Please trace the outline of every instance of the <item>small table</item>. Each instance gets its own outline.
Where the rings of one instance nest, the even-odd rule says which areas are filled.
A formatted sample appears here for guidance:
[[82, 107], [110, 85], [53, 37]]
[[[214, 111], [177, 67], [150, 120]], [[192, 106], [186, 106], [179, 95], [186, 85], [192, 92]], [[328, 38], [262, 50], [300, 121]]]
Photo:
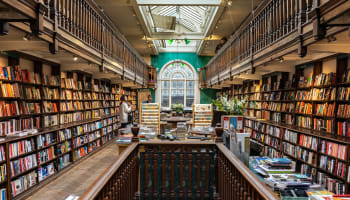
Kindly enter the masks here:
[[166, 121], [170, 124], [172, 124], [172, 128], [177, 128], [177, 123], [180, 122], [186, 122], [190, 120], [192, 118], [180, 117], [168, 117], [170, 118], [166, 118], [165, 121]]

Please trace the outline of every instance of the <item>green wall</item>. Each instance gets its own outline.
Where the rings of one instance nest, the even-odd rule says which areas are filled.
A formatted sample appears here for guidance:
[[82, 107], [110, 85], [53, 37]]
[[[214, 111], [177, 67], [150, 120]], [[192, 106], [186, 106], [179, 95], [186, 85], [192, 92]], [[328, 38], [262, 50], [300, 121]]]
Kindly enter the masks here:
[[[157, 71], [160, 72], [161, 68], [167, 63], [171, 61], [179, 59], [179, 60], [183, 60], [189, 63], [194, 67], [197, 72], [198, 73], [197, 69], [203, 67], [208, 63], [211, 58], [211, 56], [197, 56], [196, 53], [178, 53], [175, 52], [171, 53], [159, 53], [159, 54], [155, 56], [151, 56], [151, 65], [159, 70]], [[200, 90], [200, 103], [211, 103], [212, 99], [216, 98], [216, 91], [213, 89], [202, 89], [204, 90]], [[155, 90], [151, 91], [153, 99], [155, 99]]]

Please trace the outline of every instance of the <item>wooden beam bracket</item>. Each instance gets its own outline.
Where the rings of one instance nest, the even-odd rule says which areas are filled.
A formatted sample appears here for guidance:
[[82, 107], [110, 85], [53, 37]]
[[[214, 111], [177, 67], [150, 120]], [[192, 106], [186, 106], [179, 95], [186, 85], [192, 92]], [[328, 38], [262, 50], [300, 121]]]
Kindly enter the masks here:
[[44, 20], [44, 13], [47, 12], [48, 12], [48, 8], [42, 3], [38, 2], [37, 4], [36, 2], [36, 19], [31, 21], [30, 27], [32, 31], [33, 34], [38, 36], [39, 35], [43, 33], [44, 29], [44, 24], [43, 26]]

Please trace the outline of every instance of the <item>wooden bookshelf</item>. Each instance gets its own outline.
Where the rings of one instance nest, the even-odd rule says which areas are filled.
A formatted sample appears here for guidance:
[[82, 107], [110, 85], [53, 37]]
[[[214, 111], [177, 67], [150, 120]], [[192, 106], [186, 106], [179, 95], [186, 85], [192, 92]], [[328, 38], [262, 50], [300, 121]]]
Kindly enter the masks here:
[[[8, 57], [9, 67], [5, 68], [1, 67], [0, 74], [1, 95], [0, 100], [1, 113], [0, 120], [0, 134], [4, 139], [0, 143], [0, 151], [2, 158], [0, 162], [0, 170], [6, 165], [4, 179], [0, 179], [0, 190], [5, 188], [7, 199], [19, 199], [26, 195], [32, 188], [36, 188], [40, 185], [58, 174], [81, 159], [95, 152], [114, 138], [120, 125], [119, 118], [116, 114], [119, 110], [119, 100], [122, 88], [116, 85], [112, 85], [109, 80], [94, 79], [92, 75], [78, 71], [60, 71], [60, 66], [54, 63], [38, 60], [19, 57], [15, 58]], [[36, 129], [37, 132], [20, 136], [14, 133], [26, 129]], [[25, 177], [30, 180], [22, 190], [14, 190], [15, 186], [18, 186]], [[17, 155], [13, 153], [19, 151], [17, 144], [21, 144], [21, 149], [29, 149]], [[20, 165], [21, 161], [27, 164], [26, 168]], [[136, 96], [136, 90], [132, 95]]]
[[[296, 68], [295, 73], [292, 78], [289, 73], [275, 73], [263, 76], [261, 82], [257, 85], [253, 83], [256, 81], [244, 81], [243, 86], [234, 86], [234, 96], [238, 98], [247, 97], [248, 103], [245, 114], [245, 120], [244, 124], [245, 132], [251, 132], [251, 141], [258, 144], [262, 147], [262, 154], [273, 157], [288, 157], [292, 159], [296, 162], [297, 170], [312, 176], [317, 183], [334, 182], [333, 186], [337, 188], [345, 188], [340, 192], [349, 193], [350, 189], [349, 185], [350, 181], [349, 173], [350, 169], [349, 156], [350, 135], [349, 122], [350, 117], [348, 114], [347, 107], [350, 103], [350, 98], [348, 95], [349, 85], [349, 80], [343, 77], [349, 77], [349, 65], [347, 56], [338, 56], [298, 66]], [[325, 147], [322, 147], [322, 143], [333, 145], [329, 148], [337, 152], [338, 146], [342, 146], [344, 149], [331, 155], [323, 152]], [[308, 146], [302, 145], [303, 137], [311, 137], [310, 141], [318, 141], [314, 149]], [[291, 131], [295, 136], [294, 140], [290, 142], [289, 138], [285, 138]], [[337, 116], [340, 112], [344, 116]], [[257, 105], [262, 104], [260, 109]], [[341, 171], [334, 169], [338, 167]]]

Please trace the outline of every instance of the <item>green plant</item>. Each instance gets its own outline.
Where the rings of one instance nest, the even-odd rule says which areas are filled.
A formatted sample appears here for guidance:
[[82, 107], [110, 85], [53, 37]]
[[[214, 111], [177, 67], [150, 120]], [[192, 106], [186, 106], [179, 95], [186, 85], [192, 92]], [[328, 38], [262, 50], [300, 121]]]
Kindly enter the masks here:
[[235, 97], [229, 100], [227, 96], [219, 96], [219, 98], [215, 100], [213, 100], [213, 104], [216, 106], [218, 111], [223, 111], [231, 115], [244, 115], [246, 105], [247, 101], [247, 97], [245, 97], [241, 100], [240, 100]]
[[183, 112], [184, 110], [183, 104], [172, 104], [171, 107], [172, 111], [175, 111], [177, 113]]

